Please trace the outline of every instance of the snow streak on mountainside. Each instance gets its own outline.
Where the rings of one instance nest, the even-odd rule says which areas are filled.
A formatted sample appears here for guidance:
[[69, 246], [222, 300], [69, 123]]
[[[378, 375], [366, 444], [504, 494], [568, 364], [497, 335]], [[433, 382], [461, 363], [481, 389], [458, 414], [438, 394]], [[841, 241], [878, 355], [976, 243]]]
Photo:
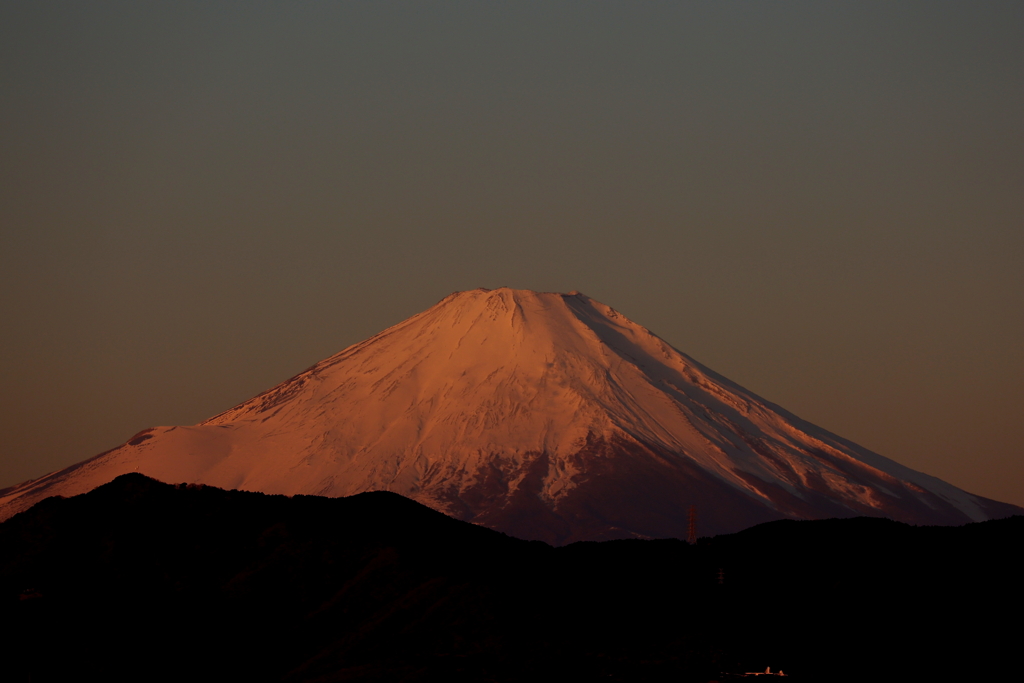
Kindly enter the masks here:
[[734, 531], [769, 519], [880, 515], [915, 523], [960, 523], [1013, 514], [1021, 509], [974, 496], [935, 478], [913, 471], [805, 422], [710, 371], [616, 311], [581, 294], [541, 293], [503, 288], [455, 293], [426, 311], [329, 358], [267, 392], [196, 426], [147, 429], [119, 448], [56, 473], [0, 492], [0, 516], [6, 518], [48, 495], [76, 495], [132, 470], [169, 482], [192, 482], [272, 493], [344, 496], [370, 490], [392, 490], [450, 514], [519, 536], [552, 542], [637, 536], [685, 536], [688, 506], [697, 505], [701, 533]]

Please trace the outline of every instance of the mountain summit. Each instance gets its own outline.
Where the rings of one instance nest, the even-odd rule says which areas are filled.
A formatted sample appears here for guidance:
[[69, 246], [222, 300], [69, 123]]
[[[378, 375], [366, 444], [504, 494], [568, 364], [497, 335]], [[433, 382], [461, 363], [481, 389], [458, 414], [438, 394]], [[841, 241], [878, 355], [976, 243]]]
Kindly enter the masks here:
[[806, 422], [712, 372], [613, 309], [579, 293], [562, 294], [503, 289], [456, 292], [429, 309], [319, 363], [282, 384], [196, 426], [149, 428], [118, 448], [58, 472], [0, 492], [0, 518], [6, 518], [47, 496], [79, 494], [133, 470], [167, 482], [188, 482], [271, 493], [346, 496], [369, 490], [390, 490], [457, 517], [517, 536], [557, 543], [631, 537], [685, 537], [690, 506], [696, 506], [701, 535], [731, 532], [771, 519], [875, 515], [918, 524], [958, 524], [1018, 513], [1020, 508], [974, 496], [933, 477], [911, 470]]

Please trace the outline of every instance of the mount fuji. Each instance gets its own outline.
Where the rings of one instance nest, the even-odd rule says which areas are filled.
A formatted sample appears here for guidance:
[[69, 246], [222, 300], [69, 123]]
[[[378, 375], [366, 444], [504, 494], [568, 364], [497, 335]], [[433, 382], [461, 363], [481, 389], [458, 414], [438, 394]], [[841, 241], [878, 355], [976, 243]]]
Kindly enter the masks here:
[[133, 471], [167, 482], [186, 482], [288, 495], [346, 496], [375, 489], [396, 492], [450, 515], [520, 537], [553, 543], [638, 537], [686, 537], [690, 506], [695, 506], [700, 535], [728, 533], [773, 519], [880, 516], [916, 524], [959, 524], [1022, 513], [1021, 508], [972, 495], [936, 478], [908, 468], [806, 422], [709, 370], [617, 311], [578, 292], [563, 294], [503, 289], [456, 292], [429, 309], [323, 361], [279, 385], [198, 425], [148, 428], [119, 447], [52, 474], [0, 491], [0, 519], [8, 518], [50, 495], [75, 496]]

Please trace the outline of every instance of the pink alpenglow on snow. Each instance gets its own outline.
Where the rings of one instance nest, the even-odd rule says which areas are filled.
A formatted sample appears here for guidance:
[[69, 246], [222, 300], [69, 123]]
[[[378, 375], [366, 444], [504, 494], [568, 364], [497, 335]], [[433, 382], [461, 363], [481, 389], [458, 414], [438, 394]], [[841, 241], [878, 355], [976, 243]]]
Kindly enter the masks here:
[[578, 293], [564, 294], [503, 289], [456, 292], [429, 309], [319, 363], [291, 379], [198, 425], [148, 429], [115, 449], [58, 472], [0, 491], [0, 518], [6, 518], [51, 495], [75, 496], [133, 470], [167, 482], [186, 482], [272, 493], [346, 496], [369, 490], [391, 490], [456, 517], [519, 536], [553, 543], [635, 537], [687, 537], [690, 506], [698, 509], [701, 536], [729, 532], [774, 519], [881, 515], [916, 524], [960, 524], [1024, 512], [1019, 508], [969, 494], [936, 478], [919, 473], [806, 422], [709, 370], [613, 309]]

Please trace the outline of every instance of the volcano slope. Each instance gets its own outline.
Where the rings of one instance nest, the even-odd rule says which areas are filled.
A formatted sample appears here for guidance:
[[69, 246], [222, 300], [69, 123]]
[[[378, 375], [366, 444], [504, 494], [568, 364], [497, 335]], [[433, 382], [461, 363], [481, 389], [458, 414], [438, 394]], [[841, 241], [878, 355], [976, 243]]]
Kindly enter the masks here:
[[773, 519], [882, 516], [914, 524], [959, 524], [1016, 514], [1020, 508], [971, 495], [938, 479], [910, 469], [808, 423], [719, 376], [611, 308], [578, 293], [560, 294], [502, 288], [454, 293], [431, 308], [321, 362], [280, 385], [197, 426], [148, 428], [120, 447], [53, 474], [0, 491], [0, 518], [6, 518], [50, 495], [73, 495], [87, 491], [124, 473], [138, 472], [163, 481], [197, 483], [269, 493], [344, 496], [375, 490], [396, 492], [453, 516], [520, 537], [560, 544], [581, 540], [686, 536], [689, 506], [697, 506], [702, 533], [728, 533]]

